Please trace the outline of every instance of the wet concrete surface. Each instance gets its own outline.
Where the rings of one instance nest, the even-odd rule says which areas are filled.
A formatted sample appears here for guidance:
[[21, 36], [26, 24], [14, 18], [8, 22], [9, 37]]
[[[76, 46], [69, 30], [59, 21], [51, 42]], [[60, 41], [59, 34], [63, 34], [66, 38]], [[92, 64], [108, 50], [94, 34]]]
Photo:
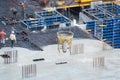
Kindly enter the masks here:
[[[6, 51], [10, 51], [17, 50], [18, 52], [17, 62], [16, 63], [4, 64], [4, 59], [0, 57], [0, 79], [3, 80], [10, 80], [8, 79], [15, 80], [56, 80], [97, 80], [119, 80], [120, 78], [119, 76], [120, 72], [120, 65], [119, 60], [120, 62], [119, 56], [120, 56], [119, 52], [120, 50], [116, 49], [112, 49], [109, 45], [106, 44], [106, 50], [103, 50], [103, 43], [97, 40], [83, 39], [77, 40], [73, 39], [73, 46], [77, 44], [82, 44], [84, 45], [83, 52], [81, 53], [75, 54], [77, 53], [71, 54], [70, 54], [69, 50], [65, 53], [62, 52], [62, 49], [60, 53], [59, 54], [57, 47], [58, 49], [58, 45], [51, 45], [43, 47], [44, 51], [36, 51], [30, 50], [23, 48], [17, 47], [13, 48], [7, 47], [1, 49], [0, 51], [0, 55], [4, 53]], [[25, 75], [22, 75], [23, 72], [22, 67], [25, 65], [29, 65], [32, 64], [36, 64], [36, 74], [35, 76], [23, 77], [21, 77]], [[32, 71], [31, 73], [31, 68], [27, 68], [26, 73], [24, 73], [29, 75], [33, 73]], [[101, 60], [98, 58], [104, 57], [104, 62], [102, 62], [103, 65], [104, 63], [104, 66], [101, 65]], [[43, 58], [46, 60], [40, 61], [32, 61], [35, 59], [41, 59], [39, 58]], [[66, 64], [55, 64], [57, 63], [61, 63], [61, 62]], [[71, 50], [74, 52], [74, 49]], [[100, 60], [95, 60], [95, 59], [99, 59]], [[91, 44], [92, 42], [92, 46]]]

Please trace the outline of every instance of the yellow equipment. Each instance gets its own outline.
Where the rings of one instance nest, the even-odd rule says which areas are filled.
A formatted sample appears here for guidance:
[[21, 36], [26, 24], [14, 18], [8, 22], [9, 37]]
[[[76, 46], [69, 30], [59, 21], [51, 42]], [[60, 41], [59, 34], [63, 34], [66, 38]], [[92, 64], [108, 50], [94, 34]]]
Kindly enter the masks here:
[[102, 42], [105, 42], [106, 40], [107, 39], [102, 39]]
[[64, 5], [65, 3], [65, 1], [57, 1], [57, 4], [60, 5]]
[[102, 24], [100, 25], [99, 26], [99, 27], [103, 27], [107, 26]]
[[71, 48], [73, 36], [73, 32], [69, 31], [59, 31], [58, 33], [57, 31], [57, 35], [58, 45], [58, 50], [60, 53], [60, 48], [62, 48], [62, 50], [65, 54], [68, 48], [71, 54]]
[[92, 0], [73, 0], [76, 2], [85, 3], [94, 1]]
[[86, 32], [91, 32], [92, 30], [91, 29], [87, 29]]

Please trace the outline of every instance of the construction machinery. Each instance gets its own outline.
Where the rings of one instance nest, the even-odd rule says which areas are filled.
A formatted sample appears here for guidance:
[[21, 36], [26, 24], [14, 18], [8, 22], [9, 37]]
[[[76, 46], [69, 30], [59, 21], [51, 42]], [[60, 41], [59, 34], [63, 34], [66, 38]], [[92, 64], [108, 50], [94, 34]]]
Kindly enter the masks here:
[[71, 54], [71, 48], [73, 36], [74, 35], [73, 32], [69, 31], [59, 31], [58, 33], [57, 31], [57, 37], [58, 45], [58, 49], [59, 53], [61, 48], [64, 54], [65, 52], [66, 54], [68, 48]]

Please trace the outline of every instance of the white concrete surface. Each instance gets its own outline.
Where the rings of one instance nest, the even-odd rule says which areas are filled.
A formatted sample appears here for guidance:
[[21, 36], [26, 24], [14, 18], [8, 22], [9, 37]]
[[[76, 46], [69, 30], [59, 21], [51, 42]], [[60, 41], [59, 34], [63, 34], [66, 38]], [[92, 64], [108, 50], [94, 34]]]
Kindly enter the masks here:
[[[51, 45], [44, 47], [43, 46], [44, 51], [33, 51], [23, 48], [16, 47], [14, 48], [7, 47], [3, 48], [0, 50], [0, 54], [3, 54], [5, 50], [6, 51], [13, 50], [18, 50], [18, 61], [17, 63], [9, 64], [4, 64], [3, 62], [3, 58], [0, 57], [0, 80], [120, 80], [120, 61], [119, 57], [120, 57], [119, 49], [112, 49], [110, 46], [106, 45], [107, 49], [103, 51], [103, 43], [99, 41], [95, 40], [85, 39], [75, 40], [74, 38], [73, 43], [73, 45], [80, 44], [84, 44], [84, 53], [82, 53], [74, 55], [70, 55], [69, 51], [66, 52], [68, 53], [59, 53], [57, 49], [57, 45]], [[37, 76], [35, 77], [26, 78], [22, 79], [22, 73], [21, 66], [27, 64], [36, 64], [37, 66]], [[93, 59], [94, 57], [98, 57], [100, 56], [104, 56], [105, 58], [105, 66], [100, 68], [93, 68]], [[45, 58], [45, 60], [43, 61], [39, 61], [35, 62], [31, 61], [36, 58]], [[67, 64], [56, 65], [55, 63], [58, 62], [63, 62], [67, 62]]]

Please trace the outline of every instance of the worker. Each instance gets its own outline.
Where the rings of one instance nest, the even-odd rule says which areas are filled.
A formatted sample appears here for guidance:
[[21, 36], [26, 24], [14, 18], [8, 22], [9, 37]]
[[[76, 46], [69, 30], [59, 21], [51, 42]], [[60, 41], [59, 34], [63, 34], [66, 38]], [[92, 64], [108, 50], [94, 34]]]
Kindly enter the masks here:
[[23, 3], [20, 3], [21, 8], [22, 10], [22, 14], [24, 20], [25, 7], [25, 3], [21, 2]]
[[5, 38], [6, 34], [3, 28], [2, 31], [0, 33], [0, 38], [2, 46], [5, 46]]
[[[17, 31], [13, 26], [11, 32], [11, 33], [14, 32], [15, 37], [17, 35]], [[17, 39], [16, 38], [15, 43], [17, 43]]]
[[17, 33], [17, 30], [13, 27], [12, 28], [11, 32], [12, 34], [12, 30], [16, 36]]
[[13, 18], [16, 19], [17, 15], [17, 10], [18, 9], [14, 8], [9, 9], [11, 10], [13, 14]]
[[12, 49], [14, 46], [14, 44], [16, 40], [16, 37], [13, 30], [10, 35], [11, 45]]

